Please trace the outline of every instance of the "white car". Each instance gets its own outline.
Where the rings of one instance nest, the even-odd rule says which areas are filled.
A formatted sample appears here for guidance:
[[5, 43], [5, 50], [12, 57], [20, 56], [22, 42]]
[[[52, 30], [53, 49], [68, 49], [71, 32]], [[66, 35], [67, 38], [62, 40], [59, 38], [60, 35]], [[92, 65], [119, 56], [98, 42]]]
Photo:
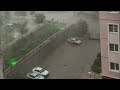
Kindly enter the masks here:
[[44, 76], [48, 76], [49, 74], [49, 72], [48, 71], [43, 69], [44, 68], [39, 67], [35, 67], [33, 70], [33, 72], [35, 72], [39, 73]]
[[81, 44], [82, 43], [81, 40], [80, 40], [76, 38], [69, 38], [68, 41], [69, 42], [76, 44]]
[[12, 26], [14, 24], [9, 23], [11, 24], [7, 24], [8, 26]]
[[39, 73], [35, 72], [31, 72], [27, 74], [27, 78], [32, 79], [46, 79]]

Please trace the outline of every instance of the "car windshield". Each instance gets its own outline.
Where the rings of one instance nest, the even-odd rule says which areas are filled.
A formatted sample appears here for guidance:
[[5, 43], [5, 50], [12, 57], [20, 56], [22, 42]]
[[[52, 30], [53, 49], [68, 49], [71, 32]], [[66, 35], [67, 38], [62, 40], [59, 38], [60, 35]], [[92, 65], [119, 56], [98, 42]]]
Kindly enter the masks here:
[[44, 69], [38, 70], [36, 68], [35, 72], [36, 71], [41, 73], [45, 71]]
[[42, 75], [38, 73], [35, 77], [41, 77]]
[[43, 68], [41, 71], [41, 73], [45, 71]]

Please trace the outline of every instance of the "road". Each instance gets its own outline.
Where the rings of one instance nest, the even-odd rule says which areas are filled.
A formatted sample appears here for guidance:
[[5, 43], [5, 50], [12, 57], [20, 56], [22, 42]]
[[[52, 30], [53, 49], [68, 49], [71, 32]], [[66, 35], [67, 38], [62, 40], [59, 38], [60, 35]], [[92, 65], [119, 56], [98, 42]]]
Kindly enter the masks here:
[[40, 58], [39, 52], [32, 57], [28, 60], [23, 63], [22, 64], [15, 67], [14, 71], [13, 71], [7, 75], [10, 76], [6, 78], [8, 78], [21, 79], [26, 78], [26, 74], [30, 72], [34, 67], [38, 66], [42, 67], [46, 69], [50, 72], [48, 79], [85, 79], [89, 78], [88, 71], [90, 71], [90, 67], [93, 62], [95, 58], [97, 53], [100, 51], [100, 47], [99, 42], [98, 40], [87, 40], [89, 41], [85, 42], [81, 45], [80, 46], [72, 45], [66, 42], [49, 54], [49, 56], [46, 56], [46, 58], [42, 60], [40, 60], [39, 56]]

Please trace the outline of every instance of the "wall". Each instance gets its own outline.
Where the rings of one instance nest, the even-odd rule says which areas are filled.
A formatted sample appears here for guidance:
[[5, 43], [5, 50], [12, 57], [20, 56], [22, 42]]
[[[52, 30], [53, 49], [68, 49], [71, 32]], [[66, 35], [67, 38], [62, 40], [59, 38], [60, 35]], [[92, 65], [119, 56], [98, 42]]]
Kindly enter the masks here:
[[117, 53], [109, 52], [109, 45], [110, 41], [112, 43], [118, 43], [119, 41], [119, 34], [110, 34], [108, 28], [108, 24], [111, 23], [115, 23], [120, 24], [120, 14], [109, 14], [108, 11], [101, 11], [99, 12], [100, 30], [100, 34], [101, 50], [101, 57], [102, 63], [101, 61], [102, 65], [102, 72], [103, 76], [106, 76], [114, 78], [120, 78], [120, 73], [118, 72], [119, 73], [115, 72], [112, 72], [108, 69], [110, 69], [109, 67], [110, 61], [120, 63], [119, 59], [120, 55], [119, 53]]

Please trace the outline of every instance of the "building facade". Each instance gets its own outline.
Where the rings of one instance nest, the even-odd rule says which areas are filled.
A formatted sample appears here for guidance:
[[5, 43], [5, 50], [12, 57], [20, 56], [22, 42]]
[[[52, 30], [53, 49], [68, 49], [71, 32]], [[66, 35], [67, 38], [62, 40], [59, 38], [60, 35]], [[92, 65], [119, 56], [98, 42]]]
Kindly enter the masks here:
[[99, 15], [100, 27], [100, 34], [101, 50], [101, 60], [102, 70], [102, 74], [103, 78], [104, 78], [108, 79], [106, 78], [120, 79], [120, 29], [119, 31], [120, 27], [120, 11], [99, 11]]

